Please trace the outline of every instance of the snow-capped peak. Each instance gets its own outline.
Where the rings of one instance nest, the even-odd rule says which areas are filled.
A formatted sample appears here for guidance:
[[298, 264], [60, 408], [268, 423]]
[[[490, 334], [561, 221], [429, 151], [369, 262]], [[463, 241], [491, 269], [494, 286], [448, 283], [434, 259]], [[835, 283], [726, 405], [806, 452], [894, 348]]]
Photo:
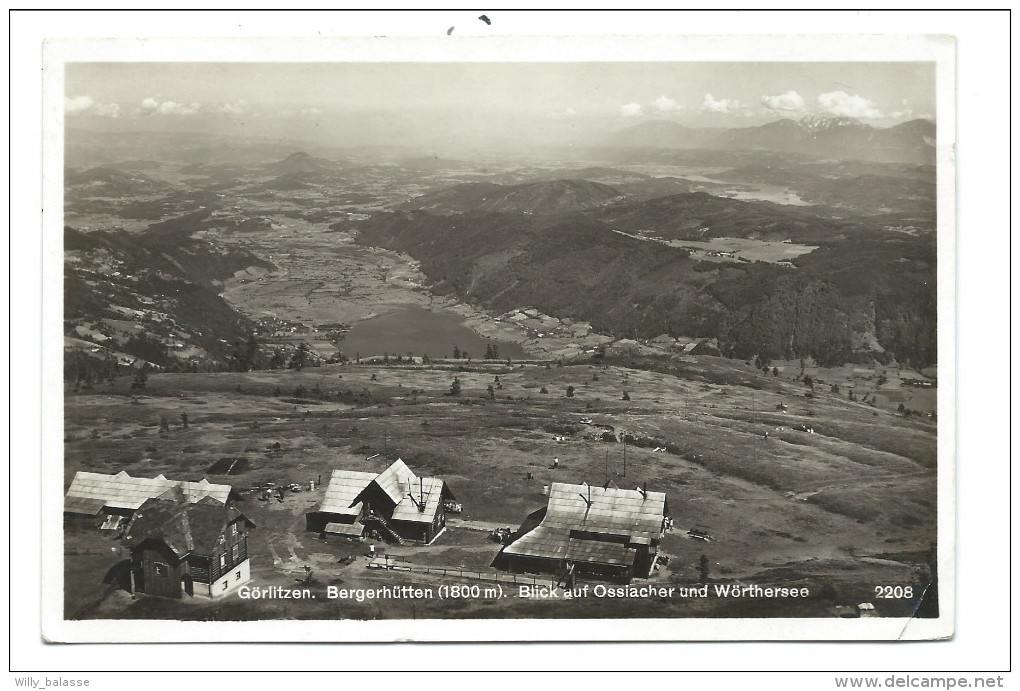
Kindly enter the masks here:
[[798, 123], [802, 128], [813, 131], [836, 128], [836, 127], [863, 126], [860, 122], [854, 118], [842, 116], [829, 116], [807, 115], [800, 119]]

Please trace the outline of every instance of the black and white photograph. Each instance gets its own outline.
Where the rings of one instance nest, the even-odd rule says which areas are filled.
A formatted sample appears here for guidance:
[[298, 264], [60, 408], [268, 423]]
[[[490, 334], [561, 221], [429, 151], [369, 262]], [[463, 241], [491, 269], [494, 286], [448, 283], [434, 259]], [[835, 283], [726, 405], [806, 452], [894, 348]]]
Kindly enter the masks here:
[[678, 47], [617, 42], [578, 58], [550, 40], [530, 52], [450, 50], [397, 41], [140, 45], [76, 42], [47, 45], [47, 117], [55, 135], [46, 159], [57, 206], [44, 228], [59, 258], [57, 285], [60, 425], [47, 469], [50, 631], [55, 641], [219, 640], [222, 625], [250, 640], [461, 639], [480, 625], [496, 640], [927, 639], [953, 635], [953, 483], [954, 43], [949, 37], [688, 40]]

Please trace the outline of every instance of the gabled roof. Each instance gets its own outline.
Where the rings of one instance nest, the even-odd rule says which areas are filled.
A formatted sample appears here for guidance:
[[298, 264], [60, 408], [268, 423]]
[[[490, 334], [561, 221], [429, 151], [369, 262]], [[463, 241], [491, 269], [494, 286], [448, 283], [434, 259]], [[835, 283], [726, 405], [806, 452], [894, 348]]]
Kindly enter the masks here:
[[376, 473], [342, 470], [334, 470], [331, 477], [319, 510], [321, 512], [352, 516], [360, 515], [363, 505], [362, 501], [356, 501], [359, 495], [376, 477]]
[[168, 545], [179, 559], [191, 554], [211, 556], [220, 537], [225, 532], [227, 525], [239, 519], [244, 520], [250, 527], [255, 525], [235, 508], [218, 503], [183, 503], [169, 499], [154, 498], [144, 502], [135, 513], [130, 522], [123, 538], [126, 545], [134, 547], [149, 539], [159, 540]]
[[[95, 501], [103, 501], [102, 506], [126, 509], [136, 509], [149, 499], [159, 496], [172, 489], [178, 490], [180, 501], [192, 503], [209, 496], [225, 504], [231, 490], [231, 485], [221, 485], [209, 483], [207, 479], [197, 482], [169, 480], [162, 475], [151, 478], [133, 477], [123, 471], [115, 475], [79, 471], [75, 476], [65, 496], [65, 511], [82, 512], [75, 509], [94, 506]], [[80, 500], [93, 500], [87, 504]]]
[[542, 525], [586, 532], [635, 537], [657, 538], [661, 532], [662, 520], [665, 514], [665, 494], [661, 492], [651, 492], [578, 484], [554, 483], [550, 488], [547, 514]]
[[418, 478], [399, 457], [385, 470], [374, 479], [375, 483], [388, 495], [395, 505], [399, 504], [408, 493], [411, 487], [418, 485]]
[[539, 525], [521, 536], [502, 550], [507, 554], [561, 560], [623, 565], [632, 564], [637, 551], [630, 545], [647, 544], [659, 538], [666, 509], [665, 493], [576, 484], [554, 483], [550, 488], [546, 513]]
[[398, 521], [430, 522], [434, 519], [443, 499], [444, 481], [438, 478], [419, 478], [417, 483], [411, 486], [394, 509], [390, 520]]
[[[391, 520], [431, 522], [445, 499], [453, 496], [440, 478], [416, 476], [400, 458], [380, 473], [339, 470], [334, 470], [318, 512], [350, 516], [359, 516], [363, 507], [362, 494], [373, 483], [394, 503]], [[419, 504], [424, 505], [424, 510], [419, 510]]]

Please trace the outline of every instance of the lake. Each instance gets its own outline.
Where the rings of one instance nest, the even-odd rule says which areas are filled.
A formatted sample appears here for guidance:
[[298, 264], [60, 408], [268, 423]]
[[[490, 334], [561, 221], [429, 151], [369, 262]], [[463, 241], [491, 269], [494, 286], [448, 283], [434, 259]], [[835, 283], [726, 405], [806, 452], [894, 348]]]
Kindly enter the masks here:
[[353, 358], [359, 353], [363, 357], [385, 353], [406, 355], [410, 351], [416, 356], [427, 354], [432, 358], [452, 357], [454, 346], [469, 353], [473, 359], [483, 359], [488, 344], [498, 345], [500, 358], [522, 359], [527, 355], [517, 343], [483, 338], [465, 326], [462, 316], [446, 312], [429, 310], [416, 306], [406, 306], [380, 316], [355, 323], [342, 341], [341, 348], [346, 356]]

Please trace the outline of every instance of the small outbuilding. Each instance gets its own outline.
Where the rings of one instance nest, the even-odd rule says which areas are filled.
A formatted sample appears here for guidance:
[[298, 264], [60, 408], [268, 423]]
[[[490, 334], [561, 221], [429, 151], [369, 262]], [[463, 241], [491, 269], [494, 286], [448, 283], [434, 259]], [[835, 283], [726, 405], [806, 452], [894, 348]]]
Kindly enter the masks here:
[[572, 570], [575, 574], [622, 582], [649, 575], [654, 564], [669, 512], [665, 494], [639, 488], [633, 490], [582, 484], [554, 483], [549, 488], [547, 506], [531, 515], [496, 557], [495, 566], [516, 572], [538, 572], [561, 573]]

